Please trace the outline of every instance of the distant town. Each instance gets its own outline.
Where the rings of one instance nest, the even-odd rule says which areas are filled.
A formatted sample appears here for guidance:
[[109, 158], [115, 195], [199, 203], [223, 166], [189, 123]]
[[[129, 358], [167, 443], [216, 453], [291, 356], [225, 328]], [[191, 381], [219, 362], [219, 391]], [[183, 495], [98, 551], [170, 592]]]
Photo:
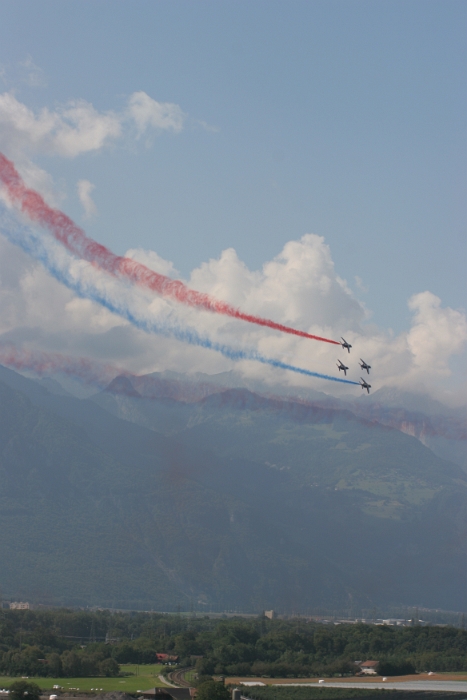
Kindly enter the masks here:
[[[261, 614], [268, 620], [300, 620], [327, 625], [353, 625], [357, 624], [404, 627], [419, 626], [447, 626], [451, 625], [458, 626], [464, 629], [466, 625], [465, 613], [459, 613], [448, 611], [426, 611], [438, 617], [444, 617], [450, 621], [441, 622], [419, 617], [419, 609], [415, 609], [414, 617], [408, 618], [385, 617], [387, 618], [342, 617], [302, 614], [280, 614], [273, 610], [264, 610]], [[177, 612], [159, 611], [140, 611], [146, 614], [153, 614], [189, 616], [200, 616], [211, 619], [230, 619], [234, 618], [253, 619], [258, 617], [258, 613], [248, 613], [227, 611], [223, 612], [215, 612], [197, 611], [183, 612], [179, 609]], [[0, 609], [21, 610], [56, 610], [57, 606], [49, 606], [42, 604], [35, 604], [25, 601], [2, 601], [0, 605]], [[107, 610], [112, 613], [128, 614], [135, 611], [130, 611], [122, 609], [96, 608], [91, 608], [91, 612]]]

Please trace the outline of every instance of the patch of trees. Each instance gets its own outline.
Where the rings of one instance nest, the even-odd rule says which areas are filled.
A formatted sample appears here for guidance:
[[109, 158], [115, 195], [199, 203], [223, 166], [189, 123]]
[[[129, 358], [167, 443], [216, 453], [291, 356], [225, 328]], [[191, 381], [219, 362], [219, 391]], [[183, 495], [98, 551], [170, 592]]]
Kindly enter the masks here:
[[328, 676], [342, 676], [356, 674], [359, 670], [354, 661], [370, 659], [379, 660], [383, 675], [412, 673], [416, 670], [450, 671], [467, 670], [467, 632], [451, 627], [410, 627], [402, 628], [368, 625], [350, 625], [328, 626], [308, 624], [297, 627], [297, 623], [277, 621], [276, 623], [259, 626], [251, 623], [237, 622], [220, 622], [212, 638], [211, 648], [205, 650], [204, 657], [196, 662], [198, 673], [205, 674], [252, 675], [273, 677]]
[[183, 666], [196, 664], [199, 676], [226, 675], [285, 677], [326, 676], [347, 676], [360, 671], [354, 661], [372, 659], [380, 662], [380, 670], [383, 676], [416, 671], [467, 671], [467, 631], [452, 627], [408, 627], [402, 628], [361, 624], [336, 626], [293, 620], [268, 620], [264, 618], [217, 620], [168, 614], [91, 612], [63, 610], [45, 611], [0, 611], [0, 674], [15, 676], [73, 677], [103, 675], [117, 675], [121, 664], [131, 663], [140, 664], [156, 662], [156, 652], [178, 655]]
[[196, 696], [197, 700], [230, 700], [231, 696], [229, 691], [222, 682], [217, 682], [212, 679], [203, 682], [198, 685]]
[[77, 648], [65, 651], [61, 654], [54, 652], [48, 652], [37, 646], [26, 646], [20, 650], [10, 649], [0, 654], [0, 674], [10, 676], [23, 676], [59, 678], [65, 677], [118, 676], [120, 670], [119, 665], [111, 655], [109, 649]]
[[20, 680], [15, 682], [11, 684], [9, 691], [10, 691], [10, 700], [40, 700], [41, 691], [40, 687], [35, 683], [24, 680]]
[[414, 674], [416, 671], [414, 664], [410, 660], [396, 657], [387, 657], [387, 658], [379, 662], [377, 670], [381, 676], [400, 676]]

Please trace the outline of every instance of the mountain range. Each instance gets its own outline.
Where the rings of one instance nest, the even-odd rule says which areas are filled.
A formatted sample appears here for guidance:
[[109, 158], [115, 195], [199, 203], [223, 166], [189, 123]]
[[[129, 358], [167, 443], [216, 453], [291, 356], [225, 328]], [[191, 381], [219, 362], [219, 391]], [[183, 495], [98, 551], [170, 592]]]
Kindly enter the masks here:
[[385, 390], [354, 401], [340, 401], [314, 391], [294, 398], [268, 393], [260, 386], [246, 386], [231, 373], [215, 377], [166, 374], [116, 378], [106, 390], [80, 400], [51, 378], [37, 382], [0, 366], [0, 584], [3, 596], [53, 604], [168, 610], [179, 608], [298, 611], [325, 609], [356, 611], [376, 607], [413, 606], [461, 610], [467, 607], [466, 573], [467, 477], [465, 467], [465, 424], [463, 414]]

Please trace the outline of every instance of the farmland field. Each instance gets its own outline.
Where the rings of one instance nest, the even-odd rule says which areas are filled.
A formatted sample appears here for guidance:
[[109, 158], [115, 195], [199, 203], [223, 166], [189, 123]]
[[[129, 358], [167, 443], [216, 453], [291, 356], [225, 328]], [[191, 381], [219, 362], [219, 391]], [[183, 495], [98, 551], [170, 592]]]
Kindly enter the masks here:
[[[41, 677], [35, 678], [31, 677], [27, 680], [35, 682], [43, 689], [50, 689], [55, 685], [59, 685], [65, 690], [76, 690], [88, 692], [93, 690], [118, 691], [134, 693], [140, 690], [145, 690], [157, 686], [161, 687], [165, 685], [158, 677], [164, 667], [158, 664], [152, 665], [142, 665], [126, 664], [120, 666], [121, 672], [135, 674], [125, 677], [117, 677], [113, 678], [103, 677], [68, 678], [45, 678]], [[0, 689], [7, 688], [11, 684], [20, 678], [0, 676]]]

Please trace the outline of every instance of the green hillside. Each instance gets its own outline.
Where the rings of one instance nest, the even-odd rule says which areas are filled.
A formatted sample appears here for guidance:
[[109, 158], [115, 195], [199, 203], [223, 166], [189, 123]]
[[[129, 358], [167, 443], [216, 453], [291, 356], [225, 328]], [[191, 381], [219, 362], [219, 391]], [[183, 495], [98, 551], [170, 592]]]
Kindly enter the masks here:
[[[94, 402], [51, 394], [33, 382], [2, 369], [0, 387], [0, 537], [0, 585], [4, 596], [53, 603], [174, 610], [177, 606], [253, 610], [272, 608], [287, 611], [326, 608], [349, 610], [396, 604], [461, 609], [466, 606], [463, 540], [467, 502], [465, 476], [461, 469], [440, 459], [414, 439], [399, 432], [368, 424], [342, 412], [297, 416], [277, 405], [260, 403], [248, 392], [210, 397], [197, 404], [188, 405], [166, 400], [151, 402], [153, 431], [120, 419]], [[128, 411], [142, 406], [134, 399], [127, 401]], [[100, 403], [116, 400], [110, 395]]]

